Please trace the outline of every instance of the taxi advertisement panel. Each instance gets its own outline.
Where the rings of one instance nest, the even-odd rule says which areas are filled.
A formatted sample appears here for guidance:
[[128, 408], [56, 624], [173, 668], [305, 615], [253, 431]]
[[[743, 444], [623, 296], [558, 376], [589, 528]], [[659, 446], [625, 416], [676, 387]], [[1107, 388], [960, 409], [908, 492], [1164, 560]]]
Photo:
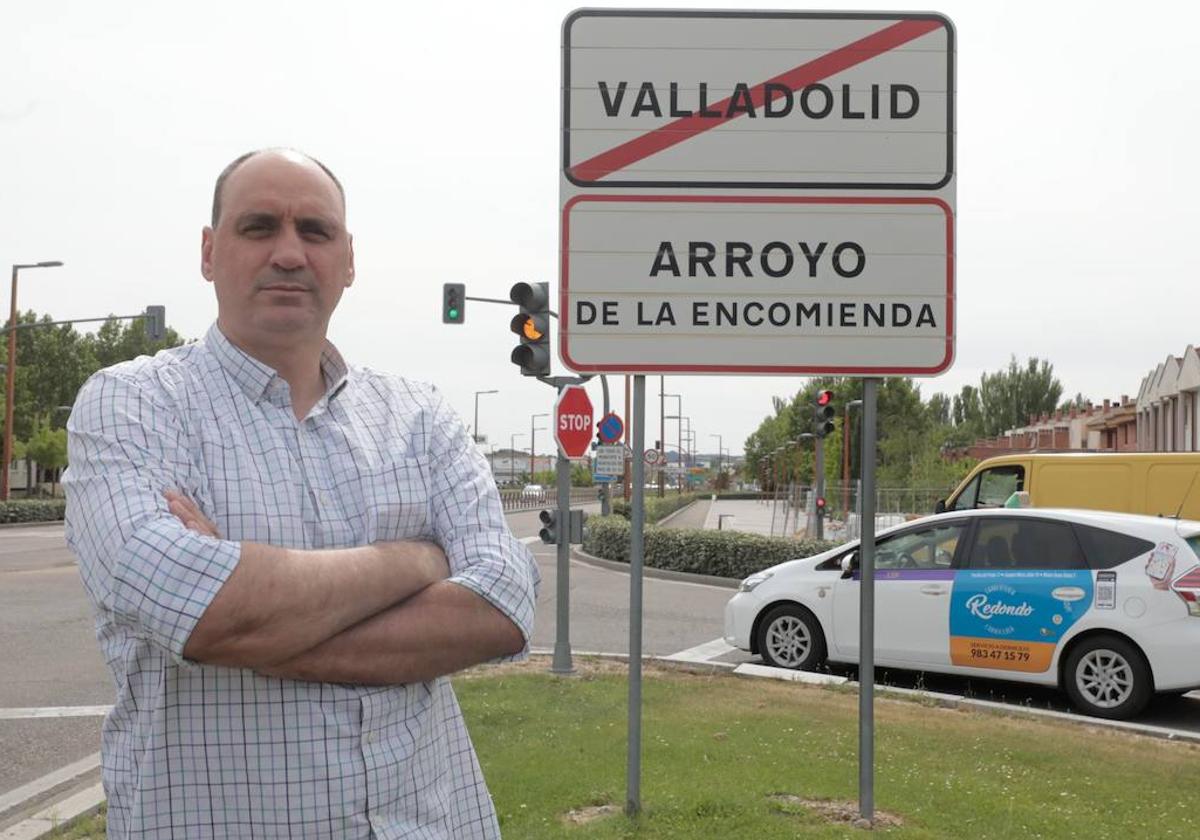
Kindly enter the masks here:
[[1049, 669], [1057, 646], [1062, 637], [1092, 606], [1094, 592], [1092, 572], [1082, 570], [966, 570], [956, 573], [952, 594], [950, 624], [950, 654], [952, 664], [965, 667], [1032, 672], [1043, 672]]

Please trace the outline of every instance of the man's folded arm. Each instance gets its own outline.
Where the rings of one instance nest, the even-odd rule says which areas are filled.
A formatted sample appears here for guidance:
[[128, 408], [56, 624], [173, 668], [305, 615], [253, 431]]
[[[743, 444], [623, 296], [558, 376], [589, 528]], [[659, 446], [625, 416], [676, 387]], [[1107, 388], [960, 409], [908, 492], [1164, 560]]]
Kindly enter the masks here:
[[430, 463], [431, 482], [430, 501], [435, 540], [442, 546], [450, 566], [450, 579], [427, 588], [407, 601], [365, 621], [268, 673], [299, 679], [370, 684], [401, 684], [446, 675], [484, 661], [524, 656], [532, 634], [539, 573], [530, 551], [512, 535], [505, 519], [497, 490], [485, 463], [460, 423], [440, 402], [434, 415]]
[[443, 553], [430, 542], [388, 543], [342, 550], [306, 552], [224, 540], [191, 532], [169, 510], [163, 491], [176, 490], [203, 505], [204, 482], [192, 463], [188, 442], [174, 411], [145, 394], [137, 383], [104, 371], [91, 379], [82, 389], [68, 424], [70, 467], [64, 481], [68, 496], [67, 540], [79, 558], [84, 583], [95, 604], [129, 622], [182, 663], [188, 659], [233, 666], [262, 667], [291, 658], [409, 596], [446, 575]]

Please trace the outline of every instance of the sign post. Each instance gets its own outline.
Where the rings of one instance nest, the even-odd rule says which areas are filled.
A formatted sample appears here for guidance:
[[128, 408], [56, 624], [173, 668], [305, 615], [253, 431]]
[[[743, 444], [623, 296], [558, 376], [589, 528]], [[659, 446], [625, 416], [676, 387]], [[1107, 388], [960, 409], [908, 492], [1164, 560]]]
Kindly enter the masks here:
[[875, 415], [878, 376], [933, 376], [951, 367], [955, 346], [955, 34], [952, 22], [939, 14], [582, 9], [564, 20], [560, 189], [559, 355], [567, 367], [581, 373], [621, 373], [635, 376], [631, 568], [629, 814], [639, 811], [641, 560], [645, 465], [654, 462], [644, 450], [644, 374], [837, 375], [864, 377], [864, 481], [860, 731], [860, 811], [873, 818], [873, 590], [872, 563]]

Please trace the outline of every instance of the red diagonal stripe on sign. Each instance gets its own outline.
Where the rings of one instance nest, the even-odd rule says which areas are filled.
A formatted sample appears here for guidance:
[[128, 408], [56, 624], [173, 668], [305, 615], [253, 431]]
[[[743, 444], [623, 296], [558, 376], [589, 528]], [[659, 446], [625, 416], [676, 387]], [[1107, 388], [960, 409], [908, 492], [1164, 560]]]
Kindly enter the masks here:
[[[943, 21], [935, 19], [901, 21], [766, 81], [751, 90], [751, 100], [756, 110], [765, 104], [765, 85], [770, 84], [785, 85], [793, 92], [880, 55], [943, 26]], [[681, 118], [631, 140], [572, 167], [571, 174], [579, 180], [596, 181], [741, 115], [737, 113], [732, 116], [705, 116], [695, 115]], [[708, 106], [711, 110], [726, 111], [732, 96]]]

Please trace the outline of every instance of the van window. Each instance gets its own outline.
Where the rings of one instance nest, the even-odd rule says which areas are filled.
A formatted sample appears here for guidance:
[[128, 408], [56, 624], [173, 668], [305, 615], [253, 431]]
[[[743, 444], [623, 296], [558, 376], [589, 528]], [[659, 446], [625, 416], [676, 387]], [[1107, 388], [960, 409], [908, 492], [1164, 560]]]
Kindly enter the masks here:
[[1093, 569], [1109, 569], [1151, 551], [1155, 547], [1152, 542], [1125, 534], [1115, 532], [1097, 527], [1075, 524], [1074, 528], [1085, 553], [1089, 567]]
[[1070, 524], [1039, 519], [996, 519], [980, 520], [967, 568], [977, 569], [1088, 569], [1084, 556]]
[[1002, 465], [985, 470], [970, 483], [954, 501], [952, 510], [967, 510], [975, 508], [987, 508], [1002, 507], [1012, 493], [1025, 489], [1025, 471], [1022, 465]]

